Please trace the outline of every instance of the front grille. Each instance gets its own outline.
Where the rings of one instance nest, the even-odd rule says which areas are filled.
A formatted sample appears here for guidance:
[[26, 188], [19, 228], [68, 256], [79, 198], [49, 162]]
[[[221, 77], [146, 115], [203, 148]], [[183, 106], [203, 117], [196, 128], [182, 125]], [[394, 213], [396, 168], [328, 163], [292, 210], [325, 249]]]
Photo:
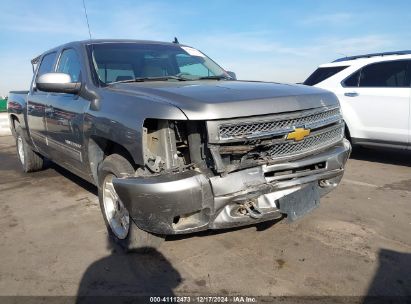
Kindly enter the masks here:
[[279, 133], [286, 131], [295, 127], [299, 127], [303, 126], [308, 127], [314, 127], [318, 125], [325, 125], [332, 121], [340, 120], [341, 118], [339, 107], [330, 110], [309, 114], [305, 113], [298, 117], [285, 119], [278, 119], [266, 121], [246, 122], [242, 123], [224, 124], [219, 125], [218, 134], [220, 140], [237, 139], [251, 138], [252, 136], [260, 137], [266, 134]]
[[[214, 161], [214, 167], [217, 172], [229, 172], [265, 162], [271, 163], [279, 160], [284, 161], [318, 152], [340, 142], [344, 135], [344, 125], [339, 107], [325, 107], [314, 109], [281, 114], [252, 117], [243, 119], [217, 120], [207, 122], [208, 146]], [[302, 127], [309, 130], [311, 134], [299, 141], [287, 139], [288, 134]]]
[[300, 142], [296, 142], [288, 141], [278, 144], [273, 145], [265, 152], [267, 157], [274, 158], [280, 158], [286, 156], [293, 156], [298, 154], [309, 153], [307, 152], [318, 150], [324, 147], [329, 146], [340, 141], [343, 137], [344, 133], [344, 128], [340, 125], [324, 132], [310, 136], [306, 138]]

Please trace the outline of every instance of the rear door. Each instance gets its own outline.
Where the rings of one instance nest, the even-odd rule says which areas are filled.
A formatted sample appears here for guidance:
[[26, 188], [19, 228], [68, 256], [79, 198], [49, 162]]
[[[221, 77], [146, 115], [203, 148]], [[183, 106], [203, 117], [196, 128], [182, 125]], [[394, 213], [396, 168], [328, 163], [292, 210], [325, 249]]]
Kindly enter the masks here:
[[410, 77], [408, 68], [410, 63], [408, 60], [397, 60], [370, 64], [364, 67], [343, 81], [343, 89], [338, 96], [341, 101], [347, 123], [350, 127], [351, 137], [365, 141], [374, 141], [387, 144], [400, 145], [407, 145], [409, 140], [410, 108]]
[[53, 70], [56, 58], [56, 51], [51, 53], [45, 54], [42, 58], [36, 74], [34, 78], [30, 92], [28, 95], [27, 108], [27, 116], [30, 135], [35, 146], [45, 155], [49, 155], [49, 152], [47, 142], [47, 134], [45, 122], [45, 116], [47, 100], [49, 93], [38, 90], [35, 85], [37, 78], [41, 75], [47, 73], [54, 71]]

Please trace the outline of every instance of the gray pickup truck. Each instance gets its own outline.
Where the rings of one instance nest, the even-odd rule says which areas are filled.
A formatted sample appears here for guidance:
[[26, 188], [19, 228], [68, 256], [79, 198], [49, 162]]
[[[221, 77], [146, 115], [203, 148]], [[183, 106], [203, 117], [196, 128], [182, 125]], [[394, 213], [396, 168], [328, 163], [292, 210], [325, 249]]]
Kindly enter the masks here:
[[336, 95], [320, 89], [299, 85], [237, 80], [234, 73], [226, 71], [197, 49], [182, 44], [131, 40], [90, 40], [69, 43], [50, 50], [32, 60], [34, 76], [28, 92], [9, 92], [8, 110], [12, 132], [16, 139], [17, 154], [25, 173], [42, 169], [45, 157], [97, 186], [102, 213], [110, 234], [125, 250], [157, 247], [165, 235], [190, 233], [203, 230], [235, 227], [288, 217], [292, 222], [318, 206], [320, 198], [338, 185], [343, 175], [344, 167], [351, 150], [349, 142], [344, 139], [344, 125]]

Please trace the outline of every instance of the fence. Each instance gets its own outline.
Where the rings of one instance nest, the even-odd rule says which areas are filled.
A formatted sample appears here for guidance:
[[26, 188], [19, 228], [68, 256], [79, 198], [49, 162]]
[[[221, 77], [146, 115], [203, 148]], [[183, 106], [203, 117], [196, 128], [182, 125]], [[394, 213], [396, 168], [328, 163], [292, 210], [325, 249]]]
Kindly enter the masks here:
[[6, 112], [7, 110], [7, 100], [5, 99], [0, 99], [0, 112]]

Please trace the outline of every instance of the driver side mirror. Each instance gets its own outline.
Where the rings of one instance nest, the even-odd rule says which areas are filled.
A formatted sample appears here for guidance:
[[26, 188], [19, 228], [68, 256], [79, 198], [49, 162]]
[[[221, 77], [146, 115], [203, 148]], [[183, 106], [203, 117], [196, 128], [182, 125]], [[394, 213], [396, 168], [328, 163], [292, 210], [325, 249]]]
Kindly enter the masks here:
[[64, 73], [59, 73], [56, 72], [52, 73], [46, 73], [38, 77], [36, 84], [36, 89], [47, 92], [63, 93], [76, 94], [80, 91], [81, 82], [72, 82], [71, 75]]
[[237, 80], [236, 74], [234, 72], [230, 71], [226, 71], [227, 74], [235, 80]]

